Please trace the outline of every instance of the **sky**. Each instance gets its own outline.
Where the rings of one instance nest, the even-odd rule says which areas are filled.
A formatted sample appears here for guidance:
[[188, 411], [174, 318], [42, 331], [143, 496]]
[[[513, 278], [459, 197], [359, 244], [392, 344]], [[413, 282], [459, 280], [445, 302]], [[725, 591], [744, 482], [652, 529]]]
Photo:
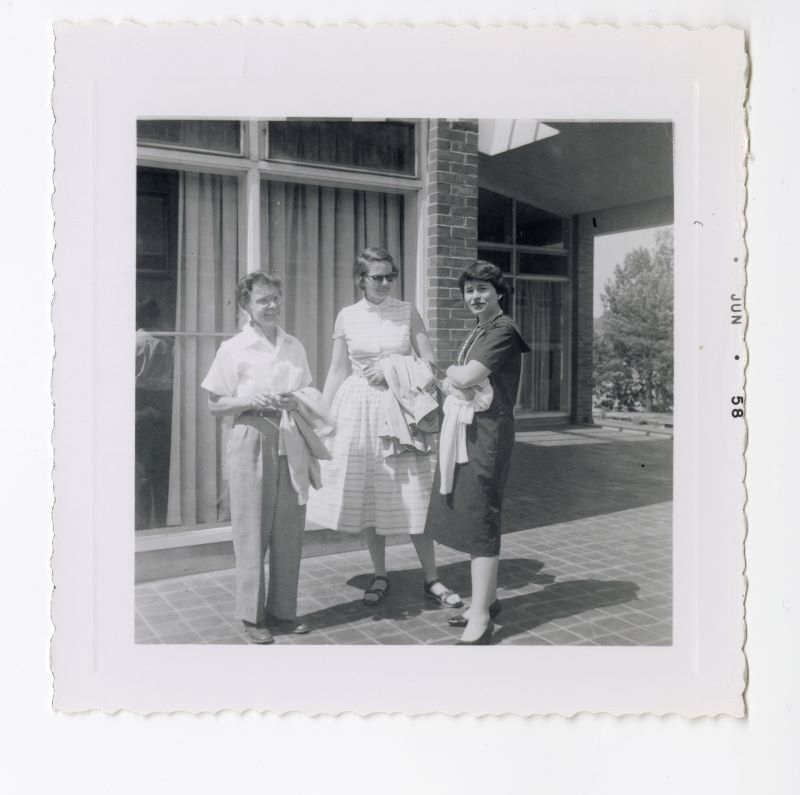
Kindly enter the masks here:
[[656, 232], [669, 228], [663, 226], [621, 233], [596, 236], [594, 246], [594, 292], [593, 315], [597, 319], [603, 311], [600, 295], [604, 292], [606, 281], [613, 276], [614, 269], [617, 264], [622, 264], [627, 253], [639, 247], [654, 248]]

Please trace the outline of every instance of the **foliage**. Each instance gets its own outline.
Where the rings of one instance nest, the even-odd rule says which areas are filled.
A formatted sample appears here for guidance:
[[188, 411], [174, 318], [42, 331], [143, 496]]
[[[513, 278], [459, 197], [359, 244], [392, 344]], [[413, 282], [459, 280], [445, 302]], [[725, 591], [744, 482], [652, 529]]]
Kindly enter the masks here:
[[668, 412], [672, 410], [673, 392], [674, 262], [672, 229], [657, 233], [655, 249], [638, 248], [628, 253], [622, 265], [616, 266], [613, 278], [608, 280], [601, 296], [604, 312], [595, 324], [594, 347], [594, 393], [596, 405], [613, 410], [638, 410]]

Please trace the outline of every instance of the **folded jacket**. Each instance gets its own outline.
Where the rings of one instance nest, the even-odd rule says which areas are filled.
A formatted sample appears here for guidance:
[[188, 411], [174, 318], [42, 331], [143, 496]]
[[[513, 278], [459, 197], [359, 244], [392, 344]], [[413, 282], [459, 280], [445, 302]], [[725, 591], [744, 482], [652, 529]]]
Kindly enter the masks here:
[[330, 459], [331, 455], [318, 435], [330, 432], [333, 426], [333, 421], [319, 391], [309, 386], [292, 392], [299, 404], [298, 410], [285, 410], [281, 411], [279, 452], [286, 456], [292, 485], [298, 495], [298, 505], [307, 504], [309, 488], [320, 489], [322, 484], [318, 459]]
[[438, 429], [438, 406], [436, 382], [427, 364], [415, 356], [392, 354], [379, 361], [388, 389], [382, 393], [381, 418], [378, 432], [381, 439], [382, 453], [385, 457], [411, 450], [426, 453], [435, 452], [436, 440], [433, 435]]
[[466, 439], [466, 429], [473, 421], [475, 412], [485, 411], [490, 407], [493, 397], [493, 390], [487, 378], [472, 388], [474, 393], [472, 399], [465, 399], [459, 394], [454, 392], [446, 395], [443, 408], [444, 412], [439, 443], [440, 494], [445, 495], [452, 491], [455, 468], [456, 463], [461, 464], [468, 462]]

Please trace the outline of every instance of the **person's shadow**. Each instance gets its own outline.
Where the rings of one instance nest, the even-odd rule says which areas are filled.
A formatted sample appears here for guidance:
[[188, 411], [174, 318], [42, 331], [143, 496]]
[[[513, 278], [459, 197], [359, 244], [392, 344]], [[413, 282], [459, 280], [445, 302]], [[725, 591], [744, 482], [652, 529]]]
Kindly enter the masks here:
[[[586, 579], [554, 583], [554, 576], [541, 572], [545, 565], [540, 561], [524, 557], [499, 561], [498, 580], [502, 609], [495, 635], [496, 641], [530, 630], [556, 619], [636, 599], [638, 586], [633, 582]], [[302, 620], [323, 631], [368, 617], [375, 623], [389, 622], [401, 624], [428, 611], [441, 613], [443, 626], [449, 616], [458, 614], [464, 608], [452, 609], [442, 608], [424, 597], [421, 570], [389, 571], [391, 588], [388, 598], [379, 606], [365, 606], [361, 596], [372, 580], [370, 574], [359, 574], [346, 581], [358, 594], [356, 599], [303, 615]], [[439, 576], [446, 585], [466, 599], [470, 596], [470, 566], [468, 561], [439, 566]], [[543, 585], [544, 589], [528, 594], [503, 596], [504, 591], [521, 589], [532, 584]]]
[[521, 633], [528, 632], [557, 619], [573, 616], [599, 608], [621, 604], [637, 599], [638, 585], [630, 581], [583, 579], [550, 584], [538, 592], [501, 598], [502, 610], [497, 619], [498, 628], [493, 637], [494, 643]]

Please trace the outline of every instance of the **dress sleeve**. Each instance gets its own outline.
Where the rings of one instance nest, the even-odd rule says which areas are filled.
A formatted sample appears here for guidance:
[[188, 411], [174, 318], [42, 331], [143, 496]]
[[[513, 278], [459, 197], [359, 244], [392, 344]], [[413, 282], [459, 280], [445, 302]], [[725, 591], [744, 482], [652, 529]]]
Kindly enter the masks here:
[[223, 344], [218, 350], [213, 363], [208, 373], [201, 383], [202, 388], [221, 397], [235, 397], [238, 381], [235, 365], [226, 346]]
[[516, 329], [511, 325], [505, 323], [491, 328], [475, 342], [470, 351], [468, 359], [477, 361], [484, 365], [490, 372], [495, 373], [502, 367], [508, 357], [520, 351], [520, 339]]
[[337, 315], [334, 326], [333, 335], [333, 340], [340, 339], [345, 339], [344, 319], [341, 310]]

